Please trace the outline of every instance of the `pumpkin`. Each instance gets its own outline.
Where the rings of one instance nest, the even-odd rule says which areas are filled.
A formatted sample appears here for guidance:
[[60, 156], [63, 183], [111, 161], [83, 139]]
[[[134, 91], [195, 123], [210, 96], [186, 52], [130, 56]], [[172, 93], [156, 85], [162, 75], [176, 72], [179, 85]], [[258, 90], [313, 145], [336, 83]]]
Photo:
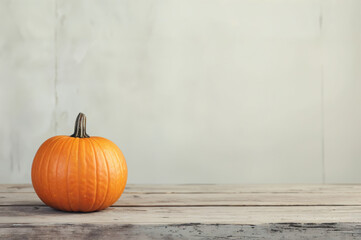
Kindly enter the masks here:
[[81, 212], [89, 212], [101, 210], [110, 206], [118, 200], [124, 190], [127, 179], [127, 167], [125, 159], [120, 149], [110, 140], [100, 137], [90, 137], [86, 132], [86, 116], [80, 112], [76, 120], [74, 133], [70, 136], [55, 136], [47, 140], [41, 145], [36, 154], [33, 161], [31, 174], [33, 187], [41, 200], [47, 205], [53, 208], [64, 211]]

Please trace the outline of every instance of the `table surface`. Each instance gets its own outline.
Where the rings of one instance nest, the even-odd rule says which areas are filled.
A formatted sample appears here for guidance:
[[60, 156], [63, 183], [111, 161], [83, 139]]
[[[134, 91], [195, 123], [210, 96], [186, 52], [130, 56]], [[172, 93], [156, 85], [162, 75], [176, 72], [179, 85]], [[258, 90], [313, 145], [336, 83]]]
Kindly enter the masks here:
[[129, 184], [120, 199], [111, 207], [103, 211], [91, 213], [70, 213], [58, 211], [45, 206], [38, 198], [31, 185], [0, 185], [0, 239], [46, 239], [50, 238], [63, 239], [174, 239], [335, 239], [361, 239], [361, 185], [133, 185]]

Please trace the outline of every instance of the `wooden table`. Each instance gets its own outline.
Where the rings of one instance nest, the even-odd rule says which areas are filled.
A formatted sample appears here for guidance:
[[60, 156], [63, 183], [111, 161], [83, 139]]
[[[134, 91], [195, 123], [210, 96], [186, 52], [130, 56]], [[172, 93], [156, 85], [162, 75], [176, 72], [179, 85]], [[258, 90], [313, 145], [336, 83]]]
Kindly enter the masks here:
[[132, 185], [128, 184], [125, 192], [116, 204], [103, 211], [91, 213], [68, 213], [54, 210], [44, 205], [38, 198], [30, 185], [0, 185], [0, 239], [182, 239], [340, 239], [344, 240], [353, 239], [361, 239], [361, 185]]

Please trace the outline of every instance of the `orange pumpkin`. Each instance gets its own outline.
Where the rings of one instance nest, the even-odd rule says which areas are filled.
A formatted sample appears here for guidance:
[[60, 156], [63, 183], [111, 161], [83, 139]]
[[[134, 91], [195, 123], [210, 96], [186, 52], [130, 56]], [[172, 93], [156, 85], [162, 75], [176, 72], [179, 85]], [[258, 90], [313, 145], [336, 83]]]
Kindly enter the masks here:
[[104, 209], [116, 202], [124, 190], [127, 179], [127, 167], [125, 159], [120, 149], [111, 141], [101, 137], [89, 137], [86, 132], [86, 116], [80, 112], [76, 120], [74, 134], [70, 136], [55, 136], [45, 141], [38, 150], [35, 156], [32, 167], [32, 181], [34, 189], [41, 200], [47, 205], [56, 209], [65, 211], [82, 212], [90, 212]]

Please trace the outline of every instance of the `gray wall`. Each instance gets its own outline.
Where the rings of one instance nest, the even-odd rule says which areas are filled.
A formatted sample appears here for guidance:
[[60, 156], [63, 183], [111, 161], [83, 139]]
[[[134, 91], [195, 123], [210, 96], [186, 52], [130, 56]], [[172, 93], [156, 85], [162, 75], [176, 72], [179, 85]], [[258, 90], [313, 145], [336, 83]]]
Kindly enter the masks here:
[[77, 1], [66, 0], [0, 0], [0, 183], [30, 182], [30, 170], [33, 156], [42, 142], [53, 135], [71, 134], [77, 113], [81, 111], [87, 114], [89, 134], [111, 138], [123, 151], [129, 165], [129, 183], [342, 183], [361, 182], [361, 1], [339, 0], [92, 0]]

